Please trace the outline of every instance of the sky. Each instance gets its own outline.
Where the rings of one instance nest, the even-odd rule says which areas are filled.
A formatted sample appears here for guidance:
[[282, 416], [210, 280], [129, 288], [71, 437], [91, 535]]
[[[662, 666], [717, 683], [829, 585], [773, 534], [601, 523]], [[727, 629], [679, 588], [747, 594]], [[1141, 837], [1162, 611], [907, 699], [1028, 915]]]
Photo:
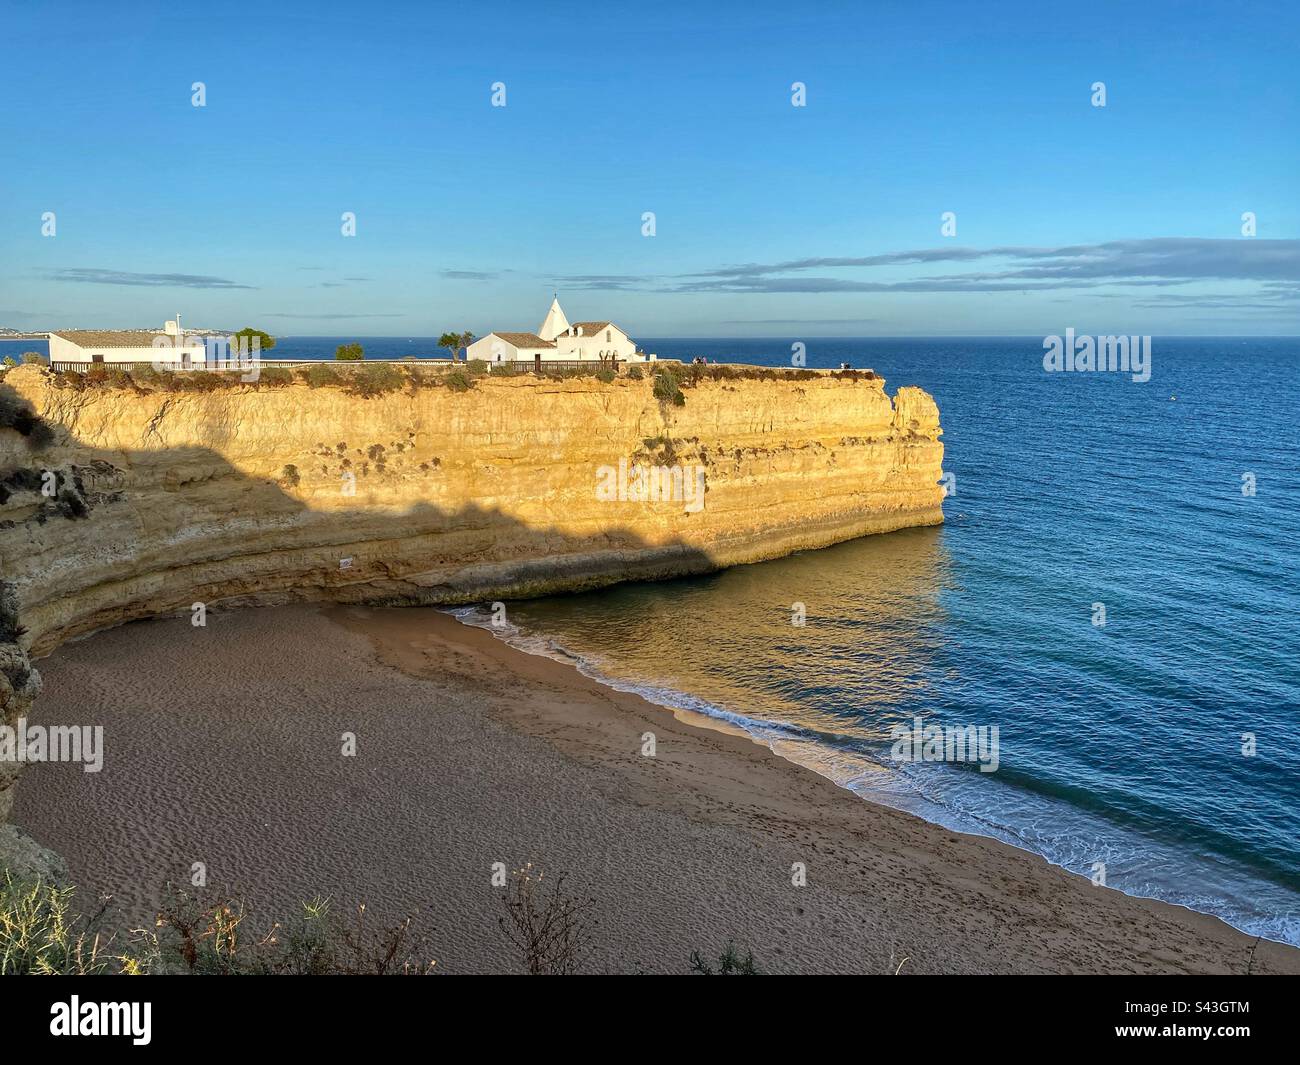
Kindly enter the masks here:
[[[876, 3], [481, 3], [0, 3], [0, 328], [154, 327], [179, 312], [188, 326], [261, 328], [275, 335], [429, 336], [448, 330], [536, 330], [556, 291], [570, 320], [615, 320], [635, 337], [1115, 334], [1300, 334], [1300, 5], [1289, 3]], [[345, 211], [355, 216], [355, 236], [343, 235]]]

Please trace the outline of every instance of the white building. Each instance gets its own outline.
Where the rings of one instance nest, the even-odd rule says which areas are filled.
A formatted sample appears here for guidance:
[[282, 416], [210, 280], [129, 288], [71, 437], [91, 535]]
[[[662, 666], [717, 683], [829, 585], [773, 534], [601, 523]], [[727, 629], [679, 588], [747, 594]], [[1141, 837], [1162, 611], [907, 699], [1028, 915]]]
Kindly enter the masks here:
[[626, 332], [609, 321], [598, 321], [569, 323], [556, 297], [536, 333], [492, 332], [474, 342], [467, 349], [467, 359], [481, 359], [490, 363], [522, 361], [533, 362], [539, 356], [544, 361], [646, 361]]
[[62, 330], [49, 333], [49, 357], [52, 368], [89, 366], [95, 364], [151, 364], [179, 369], [201, 368], [206, 364], [208, 351], [204, 335], [184, 333], [178, 315], [176, 320], [166, 322], [162, 331], [92, 330]]

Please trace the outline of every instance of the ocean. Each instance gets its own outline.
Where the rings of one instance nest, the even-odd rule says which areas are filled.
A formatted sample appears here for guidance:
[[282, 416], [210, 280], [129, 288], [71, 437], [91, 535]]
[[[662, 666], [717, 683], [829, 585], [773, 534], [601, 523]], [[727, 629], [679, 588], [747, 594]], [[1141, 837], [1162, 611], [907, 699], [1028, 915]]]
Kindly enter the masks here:
[[[917, 384], [934, 395], [941, 410], [946, 470], [953, 478], [942, 527], [887, 534], [705, 577], [508, 604], [507, 640], [526, 650], [562, 659], [615, 686], [734, 723], [774, 750], [864, 796], [961, 831], [1000, 839], [1124, 892], [1183, 904], [1267, 938], [1300, 945], [1300, 570], [1298, 553], [1300, 338], [1153, 338], [1150, 381], [1118, 373], [1045, 373], [1042, 338], [804, 339], [809, 367], [871, 367], [894, 387]], [[997, 772], [968, 765], [891, 760], [892, 727], [928, 724], [998, 728]], [[790, 339], [644, 339], [641, 346], [664, 356], [789, 366]], [[288, 338], [273, 353], [284, 358], [331, 358], [338, 343], [359, 339], [370, 358], [440, 354], [433, 338]], [[0, 342], [0, 355], [46, 349], [41, 341]], [[484, 606], [455, 612], [470, 623], [489, 624]], [[793, 603], [806, 604], [806, 625], [792, 625]]]

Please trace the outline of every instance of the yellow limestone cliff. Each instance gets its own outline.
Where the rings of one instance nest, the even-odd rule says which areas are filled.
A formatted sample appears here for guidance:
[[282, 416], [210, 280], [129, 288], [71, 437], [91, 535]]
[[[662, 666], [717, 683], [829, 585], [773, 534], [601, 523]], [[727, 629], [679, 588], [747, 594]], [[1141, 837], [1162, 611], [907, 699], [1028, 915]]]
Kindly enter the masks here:
[[[341, 387], [249, 386], [198, 393], [66, 386], [40, 367], [26, 365], [0, 380], [0, 488], [0, 711], [12, 723], [40, 688], [27, 656], [46, 654], [67, 638], [124, 621], [204, 604], [271, 603], [293, 598], [431, 604], [517, 597], [701, 572], [820, 547], [867, 534], [941, 522], [941, 433], [935, 401], [919, 388], [901, 387], [892, 402], [878, 376], [827, 374], [704, 380], [686, 389], [684, 407], [658, 402], [649, 379], [483, 377], [464, 393], [439, 382], [362, 399]], [[697, 475], [704, 497], [639, 500], [628, 479], [652, 468], [686, 471], [677, 481], [689, 492]], [[0, 765], [0, 822], [7, 815], [11, 778]]]

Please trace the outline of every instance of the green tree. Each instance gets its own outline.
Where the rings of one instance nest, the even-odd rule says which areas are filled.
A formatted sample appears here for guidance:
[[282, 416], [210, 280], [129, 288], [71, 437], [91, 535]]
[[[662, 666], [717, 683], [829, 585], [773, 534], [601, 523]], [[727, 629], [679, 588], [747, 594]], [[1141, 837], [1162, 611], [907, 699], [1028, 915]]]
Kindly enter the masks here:
[[364, 359], [364, 349], [360, 343], [353, 343], [341, 345], [337, 347], [335, 357], [336, 361], [356, 361]]
[[250, 327], [245, 327], [234, 334], [231, 339], [232, 348], [238, 345], [241, 349], [245, 347], [251, 352], [255, 337], [262, 354], [275, 347], [276, 342], [275, 338], [264, 332]]
[[446, 332], [439, 339], [439, 346], [449, 350], [452, 361], [456, 361], [460, 350], [468, 348], [475, 338], [473, 333], [468, 330], [462, 333]]

